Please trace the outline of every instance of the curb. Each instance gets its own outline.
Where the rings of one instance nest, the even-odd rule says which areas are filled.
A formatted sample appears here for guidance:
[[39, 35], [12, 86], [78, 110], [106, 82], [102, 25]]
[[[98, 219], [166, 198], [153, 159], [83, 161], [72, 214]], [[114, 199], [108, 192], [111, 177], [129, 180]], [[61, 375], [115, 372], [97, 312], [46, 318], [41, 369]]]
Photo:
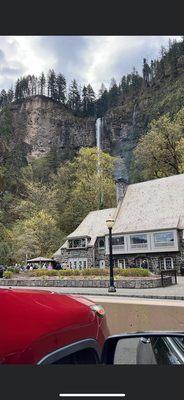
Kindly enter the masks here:
[[[131, 298], [135, 298], [152, 299], [156, 299], [175, 300], [184, 300], [184, 296], [161, 295], [146, 295], [134, 294], [130, 294], [112, 293], [94, 293], [75, 291], [73, 293], [69, 292], [70, 293], [64, 292], [62, 292], [63, 287], [60, 287], [61, 291], [61, 293], [78, 295], [87, 296], [95, 296], [112, 297]], [[0, 288], [23, 288], [34, 289], [34, 286], [25, 287], [23, 286], [5, 285], [1, 286], [0, 284]], [[37, 286], [35, 290], [39, 289], [39, 290], [44, 288], [50, 290], [52, 290], [48, 288], [50, 287], [42, 286], [38, 287]], [[67, 288], [65, 287], [64, 287], [65, 289]], [[58, 286], [57, 289], [59, 288]], [[122, 290], [124, 289], [119, 289]]]

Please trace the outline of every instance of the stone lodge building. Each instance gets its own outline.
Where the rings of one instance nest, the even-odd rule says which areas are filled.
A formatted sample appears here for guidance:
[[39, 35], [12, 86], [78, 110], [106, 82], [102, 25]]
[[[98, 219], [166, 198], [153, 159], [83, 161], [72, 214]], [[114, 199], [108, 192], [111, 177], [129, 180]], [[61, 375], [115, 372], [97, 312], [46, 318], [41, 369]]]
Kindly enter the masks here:
[[112, 231], [114, 266], [125, 268], [131, 265], [140, 266], [145, 258], [150, 269], [154, 271], [158, 269], [166, 269], [175, 267], [179, 268], [182, 259], [184, 261], [184, 174], [128, 185], [123, 179], [117, 180], [117, 208], [99, 210], [90, 212], [74, 232], [67, 237], [67, 241], [63, 244], [53, 256], [62, 263], [66, 263], [72, 268], [88, 268], [93, 266], [103, 268], [108, 266], [109, 246], [108, 229], [106, 225], [106, 221], [109, 217], [113, 217], [115, 221]]

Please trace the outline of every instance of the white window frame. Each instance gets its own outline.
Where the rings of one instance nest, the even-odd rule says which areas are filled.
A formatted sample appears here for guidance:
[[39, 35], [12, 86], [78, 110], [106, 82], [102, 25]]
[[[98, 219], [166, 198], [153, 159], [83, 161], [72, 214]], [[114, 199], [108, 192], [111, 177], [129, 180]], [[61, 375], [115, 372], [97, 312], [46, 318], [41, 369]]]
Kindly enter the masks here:
[[[135, 234], [130, 234], [129, 236], [129, 240], [130, 248], [131, 250], [136, 249], [134, 250], [141, 249], [148, 249], [149, 238], [147, 233], [139, 233]], [[139, 236], [145, 236], [147, 241], [147, 243], [134, 243], [136, 244], [131, 243], [131, 238], [133, 237], [137, 237]]]
[[[68, 241], [67, 246], [69, 250], [83, 249], [87, 248], [87, 238], [85, 237], [80, 237], [78, 238], [69, 238]], [[71, 247], [69, 247], [69, 242], [70, 240], [73, 244], [74, 240], [85, 240], [85, 246]]]
[[[167, 229], [169, 230], [152, 231], [133, 233], [135, 232], [124, 234], [112, 234], [112, 238], [124, 236], [124, 247], [123, 245], [119, 246], [113, 245], [113, 254], [121, 255], [125, 254], [154, 253], [171, 252], [175, 252], [179, 250], [178, 237], [177, 230], [175, 229]], [[156, 246], [155, 248], [154, 238], [154, 234], [159, 233], [164, 233], [166, 232], [172, 232], [174, 237], [174, 242], [171, 242], [170, 245], [161, 247], [162, 246]], [[145, 247], [144, 244], [138, 244], [132, 245], [130, 241], [130, 237], [136, 235], [134, 236], [142, 235], [146, 235], [147, 239], [147, 242]], [[109, 237], [107, 234], [105, 237], [105, 252], [108, 256], [109, 252]]]
[[[100, 250], [104, 250], [105, 248], [105, 237], [101, 236], [103, 237], [98, 237], [97, 241], [98, 239], [98, 249]], [[104, 240], [104, 245], [102, 248], [99, 244], [100, 240]]]
[[[87, 258], [69, 258], [68, 262], [72, 269], [81, 270], [86, 269], [88, 266], [88, 262]], [[83, 263], [81, 264], [82, 268], [79, 268], [79, 263]], [[86, 263], [86, 265], [83, 264]]]
[[[105, 269], [105, 260], [103, 259], [104, 260], [100, 259], [99, 262], [99, 268], [101, 269]], [[101, 261], [104, 265], [102, 267], [101, 265]]]
[[[123, 257], [123, 259], [118, 259], [118, 268], [125, 269], [126, 269], [126, 261]], [[120, 264], [123, 264], [123, 266], [120, 266]]]
[[[173, 269], [174, 267], [174, 265], [173, 258], [168, 256], [169, 257], [163, 257], [162, 260], [158, 260], [161, 261], [163, 262], [163, 269], [165, 270], [169, 269]], [[167, 261], [168, 259], [171, 260], [171, 267], [167, 268]], [[162, 269], [161, 266], [160, 269]]]
[[[155, 248], [166, 247], [174, 247], [175, 241], [174, 232], [172, 231], [161, 231], [159, 232], [154, 232], [153, 234], [154, 242], [154, 246]], [[173, 237], [173, 241], [160, 241], [156, 240], [156, 235], [161, 234], [166, 234], [168, 233], [172, 233]]]
[[[151, 232], [151, 248], [153, 252], [159, 252], [177, 251], [179, 250], [178, 239], [178, 237], [177, 230], [171, 229], [167, 229], [169, 230], [157, 231]], [[168, 245], [160, 246], [155, 246], [154, 235], [158, 233], [166, 233], [168, 232], [172, 232], [174, 237], [174, 242], [169, 243]]]

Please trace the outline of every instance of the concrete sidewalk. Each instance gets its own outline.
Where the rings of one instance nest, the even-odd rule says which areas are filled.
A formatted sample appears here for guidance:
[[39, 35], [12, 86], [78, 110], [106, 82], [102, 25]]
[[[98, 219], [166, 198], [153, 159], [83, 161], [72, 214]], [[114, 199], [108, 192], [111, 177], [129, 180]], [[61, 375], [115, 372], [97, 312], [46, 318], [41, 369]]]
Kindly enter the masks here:
[[[76, 294], [86, 295], [93, 296], [108, 296], [113, 297], [132, 298], [155, 299], [183, 300], [184, 300], [184, 276], [177, 276], [178, 284], [167, 287], [156, 288], [150, 289], [119, 289], [114, 293], [108, 293], [108, 290], [104, 288], [83, 288], [51, 287], [30, 287], [29, 289], [49, 290], [61, 293]], [[3, 286], [3, 288], [7, 288], [7, 286]], [[18, 288], [17, 286], [14, 288]], [[28, 289], [28, 287], [25, 288]]]

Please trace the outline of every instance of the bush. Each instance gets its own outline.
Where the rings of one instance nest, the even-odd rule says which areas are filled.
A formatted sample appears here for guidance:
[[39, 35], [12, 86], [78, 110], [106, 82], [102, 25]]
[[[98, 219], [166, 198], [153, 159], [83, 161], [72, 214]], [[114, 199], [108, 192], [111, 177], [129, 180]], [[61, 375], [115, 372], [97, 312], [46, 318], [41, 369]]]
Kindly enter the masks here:
[[32, 276], [41, 277], [45, 275], [47, 275], [48, 271], [44, 269], [39, 269], [35, 270], [29, 271], [29, 275]]
[[10, 272], [18, 274], [19, 272], [20, 274], [20, 272], [19, 268], [13, 267], [7, 267], [7, 270], [5, 271], [10, 271]]
[[149, 270], [141, 268], [135, 268], [119, 269], [119, 268], [113, 271], [116, 273], [114, 274], [127, 277], [148, 277], [150, 275]]
[[7, 279], [11, 279], [13, 275], [13, 272], [11, 271], [6, 270], [3, 275], [3, 277]]
[[98, 276], [109, 275], [109, 270], [107, 269], [93, 268], [89, 268], [91, 269], [85, 269], [81, 271], [81, 274], [84, 276]]
[[59, 272], [59, 276], [76, 276], [81, 275], [81, 271], [79, 270], [70, 270], [65, 269], [57, 271]]
[[49, 276], [53, 277], [51, 276], [56, 276], [60, 275], [58, 273], [59, 271], [52, 269], [53, 270], [43, 269], [38, 269], [36, 270], [30, 271], [29, 274], [31, 276], [42, 277]]
[[58, 276], [59, 274], [58, 273], [59, 271], [52, 269], [54, 270], [46, 270], [46, 274], [44, 275], [51, 276]]

